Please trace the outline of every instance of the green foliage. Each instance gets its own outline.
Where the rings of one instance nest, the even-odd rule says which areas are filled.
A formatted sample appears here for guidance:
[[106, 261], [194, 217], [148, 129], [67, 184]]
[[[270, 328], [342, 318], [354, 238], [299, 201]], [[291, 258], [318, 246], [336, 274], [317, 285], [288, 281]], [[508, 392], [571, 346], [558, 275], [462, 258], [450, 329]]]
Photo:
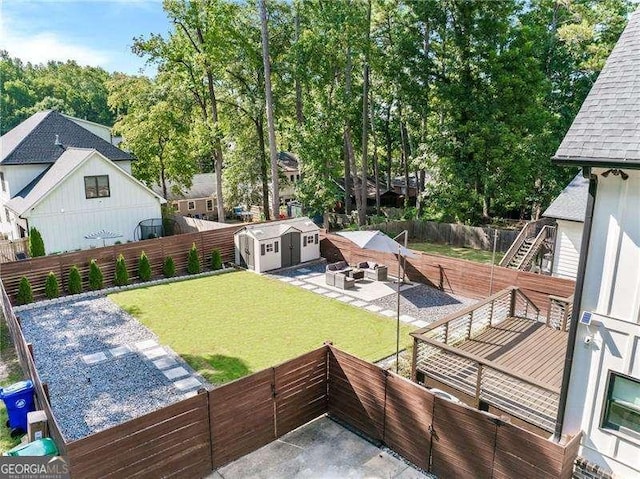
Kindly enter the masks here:
[[94, 291], [99, 290], [103, 288], [103, 274], [100, 268], [95, 259], [90, 261], [89, 276], [89, 288]]
[[45, 248], [43, 239], [40, 232], [34, 227], [31, 227], [29, 234], [29, 253], [31, 257], [36, 257], [45, 256]]
[[19, 305], [27, 304], [33, 302], [33, 294], [31, 285], [27, 277], [23, 276], [20, 281], [17, 296], [17, 301]]
[[141, 281], [149, 281], [152, 275], [150, 262], [145, 252], [142, 250], [138, 263], [138, 276]]
[[175, 264], [173, 259], [170, 255], [164, 259], [163, 264], [163, 275], [168, 278], [175, 276]]
[[83, 292], [82, 284], [82, 279], [79, 270], [75, 264], [69, 269], [68, 284], [68, 290], [69, 294], [78, 294]]
[[222, 260], [220, 251], [218, 249], [214, 249], [211, 254], [210, 263], [211, 269], [214, 270], [218, 270], [222, 268]]
[[201, 268], [200, 261], [195, 243], [193, 243], [191, 248], [188, 254], [188, 258], [187, 271], [190, 274], [196, 274], [200, 273]]
[[116, 260], [115, 271], [114, 284], [117, 286], [124, 286], [129, 284], [129, 278], [125, 260], [124, 256], [121, 253]]
[[60, 293], [58, 279], [54, 272], [50, 272], [47, 277], [45, 285], [45, 296], [49, 299], [53, 299], [59, 297]]

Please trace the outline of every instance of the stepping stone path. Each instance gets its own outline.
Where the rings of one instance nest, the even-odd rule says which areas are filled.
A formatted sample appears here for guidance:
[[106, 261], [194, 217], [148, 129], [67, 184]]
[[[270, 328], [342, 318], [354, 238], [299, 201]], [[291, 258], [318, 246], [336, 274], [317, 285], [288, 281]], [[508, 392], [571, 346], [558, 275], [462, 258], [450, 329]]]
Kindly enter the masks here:
[[90, 366], [104, 362], [110, 359], [116, 359], [127, 354], [133, 353], [137, 350], [144, 359], [151, 360], [151, 364], [160, 371], [168, 380], [172, 381], [173, 386], [180, 391], [187, 392], [184, 397], [189, 397], [197, 393], [197, 391], [202, 385], [201, 381], [191, 375], [192, 373], [184, 367], [180, 365], [178, 361], [168, 353], [166, 349], [160, 345], [154, 340], [146, 340], [135, 343], [133, 346], [127, 344], [99, 352], [82, 356], [83, 362]]

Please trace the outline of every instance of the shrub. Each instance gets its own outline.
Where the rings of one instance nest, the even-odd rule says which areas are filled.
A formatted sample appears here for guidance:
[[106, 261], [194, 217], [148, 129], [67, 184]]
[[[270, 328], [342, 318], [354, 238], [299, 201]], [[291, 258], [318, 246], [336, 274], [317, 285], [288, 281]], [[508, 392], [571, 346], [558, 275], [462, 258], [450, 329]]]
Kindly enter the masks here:
[[34, 227], [31, 227], [29, 234], [29, 253], [31, 257], [45, 256], [45, 248], [44, 244], [43, 239], [40, 232]]
[[68, 290], [69, 294], [77, 294], [82, 293], [82, 279], [79, 271], [77, 266], [73, 265], [69, 270], [68, 285]]
[[196, 274], [200, 273], [200, 261], [195, 243], [193, 243], [188, 255], [187, 273], [192, 274]]
[[57, 277], [54, 272], [50, 272], [47, 277], [45, 285], [45, 294], [48, 299], [53, 299], [59, 297], [60, 294], [58, 281]]
[[211, 269], [214, 270], [218, 270], [222, 268], [222, 263], [221, 254], [219, 250], [218, 249], [214, 249], [211, 254]]
[[129, 279], [124, 256], [121, 253], [116, 260], [115, 273], [114, 284], [117, 286], [124, 286], [129, 283]]
[[89, 286], [91, 290], [98, 290], [103, 288], [103, 275], [101, 270], [95, 259], [90, 261], [89, 278]]
[[17, 297], [18, 304], [22, 305], [27, 304], [33, 302], [33, 297], [32, 288], [28, 279], [23, 276], [20, 281], [19, 286]]
[[168, 277], [173, 277], [175, 274], [175, 264], [173, 258], [171, 256], [164, 258], [163, 267], [163, 273], [165, 277], [170, 278]]
[[138, 276], [141, 281], [149, 281], [151, 278], [151, 268], [149, 260], [145, 252], [143, 250], [139, 258], [138, 267]]

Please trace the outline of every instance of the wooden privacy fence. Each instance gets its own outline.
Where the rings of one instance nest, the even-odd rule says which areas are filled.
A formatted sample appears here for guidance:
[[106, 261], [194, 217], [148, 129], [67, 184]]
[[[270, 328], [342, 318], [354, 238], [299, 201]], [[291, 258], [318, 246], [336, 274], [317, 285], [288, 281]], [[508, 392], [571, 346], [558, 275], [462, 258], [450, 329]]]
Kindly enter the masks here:
[[21, 252], [26, 258], [28, 255], [29, 248], [28, 244], [29, 242], [28, 238], [21, 238], [16, 240], [0, 240], [0, 263], [12, 262], [17, 260], [16, 256]]
[[24, 276], [30, 280], [35, 300], [44, 298], [44, 292], [47, 274], [52, 271], [58, 276], [61, 291], [66, 291], [70, 266], [76, 265], [80, 271], [84, 289], [88, 290], [88, 274], [90, 260], [95, 259], [103, 272], [105, 287], [112, 286], [115, 273], [115, 261], [121, 253], [125, 258], [130, 280], [134, 281], [138, 279], [138, 260], [143, 250], [150, 260], [152, 277], [162, 277], [162, 267], [165, 257], [172, 256], [178, 274], [186, 272], [188, 253], [193, 243], [195, 243], [203, 266], [207, 265], [212, 251], [217, 248], [221, 253], [222, 262], [234, 261], [234, 249], [233, 234], [243, 225], [233, 225], [228, 227], [212, 230], [153, 239], [86, 250], [70, 253], [33, 258], [17, 262], [0, 264], [0, 275], [10, 299], [16, 299], [20, 279]]
[[[542, 311], [546, 314], [549, 304], [548, 295], [563, 297], [571, 296], [575, 288], [575, 281], [557, 278], [464, 260], [434, 255], [413, 251], [415, 257], [406, 259], [404, 266], [405, 273], [410, 280], [433, 286], [447, 292], [471, 298], [484, 298], [496, 292], [511, 286], [518, 287]], [[325, 233], [321, 242], [321, 254], [329, 263], [345, 259], [349, 263], [371, 260], [389, 266], [390, 273], [394, 275], [397, 267], [397, 255], [359, 248], [352, 241], [337, 235]]]

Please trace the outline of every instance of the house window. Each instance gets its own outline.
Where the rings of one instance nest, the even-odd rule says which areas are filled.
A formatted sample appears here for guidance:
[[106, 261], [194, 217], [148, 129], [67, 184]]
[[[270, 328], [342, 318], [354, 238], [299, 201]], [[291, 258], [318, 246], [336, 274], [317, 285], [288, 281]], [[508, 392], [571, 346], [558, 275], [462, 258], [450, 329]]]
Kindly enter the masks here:
[[209, 211], [213, 211], [213, 200], [209, 199], [207, 200], [206, 201], [206, 210]]
[[314, 235], [309, 235], [304, 237], [303, 245], [305, 246], [309, 245], [314, 244]]
[[6, 188], [4, 174], [3, 172], [0, 172], [0, 181], [3, 193], [4, 192], [6, 192]]
[[9, 211], [6, 207], [5, 210], [5, 214], [7, 222], [11, 222], [11, 219]]
[[266, 252], [269, 253], [274, 251], [274, 247], [273, 243], [268, 243], [270, 244], [266, 244], [265, 247]]
[[179, 211], [179, 204], [178, 202], [174, 202], [173, 201], [172, 206], [175, 211]]
[[610, 371], [608, 380], [607, 395], [604, 407], [602, 423], [602, 428], [623, 432], [628, 431], [632, 431], [636, 433], [640, 433], [640, 379], [636, 379], [628, 376]]
[[195, 201], [188, 201], [188, 210], [195, 210]]
[[85, 195], [87, 199], [93, 198], [104, 197], [109, 197], [110, 195], [109, 179], [108, 175], [100, 175], [96, 176], [85, 176], [84, 179], [85, 191]]

